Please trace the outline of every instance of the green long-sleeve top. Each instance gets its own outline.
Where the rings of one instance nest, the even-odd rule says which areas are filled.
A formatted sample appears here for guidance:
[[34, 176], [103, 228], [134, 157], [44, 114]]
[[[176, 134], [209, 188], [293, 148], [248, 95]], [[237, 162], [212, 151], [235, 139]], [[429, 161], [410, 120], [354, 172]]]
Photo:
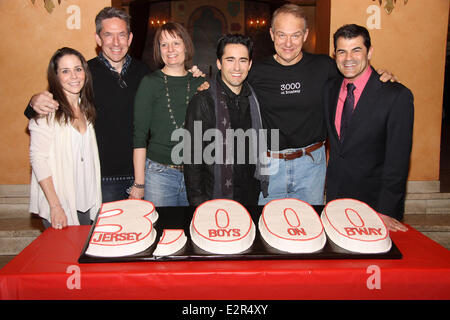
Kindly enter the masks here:
[[[188, 96], [190, 100], [197, 90], [198, 86], [204, 82], [205, 78], [201, 77], [195, 78], [189, 73], [185, 76], [170, 76], [166, 75], [169, 93], [169, 97], [166, 95], [166, 86], [164, 82], [164, 75], [160, 69], [143, 78], [136, 93], [134, 111], [134, 148], [147, 148], [146, 153], [148, 159], [164, 164], [173, 164], [171, 157], [172, 148], [180, 141], [171, 141], [171, 137], [172, 133], [176, 128], [170, 116], [171, 114], [168, 107], [168, 97], [170, 100], [170, 106], [176, 123], [179, 127], [183, 127], [187, 107], [186, 98]], [[190, 89], [188, 93], [188, 81]]]

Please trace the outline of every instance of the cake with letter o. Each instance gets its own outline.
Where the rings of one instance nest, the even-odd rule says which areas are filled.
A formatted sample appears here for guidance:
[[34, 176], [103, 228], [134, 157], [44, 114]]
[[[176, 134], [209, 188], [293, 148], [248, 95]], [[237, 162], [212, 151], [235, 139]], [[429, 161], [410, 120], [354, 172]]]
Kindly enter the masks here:
[[250, 215], [244, 207], [236, 201], [224, 199], [216, 199], [207, 201], [198, 206], [195, 211], [190, 226], [190, 232], [192, 241], [200, 248], [208, 252], [218, 254], [236, 254], [241, 253], [250, 248], [253, 243], [255, 236], [255, 226]]
[[285, 252], [294, 253], [308, 253], [315, 252], [322, 249], [326, 242], [326, 237], [322, 223], [318, 215], [312, 206], [305, 202], [295, 199], [280, 199], [271, 201], [264, 206], [258, 225], [262, 238], [272, 247]]
[[376, 211], [363, 202], [353, 199], [338, 199], [329, 202], [324, 208], [321, 217], [326, 233], [331, 241], [340, 247], [353, 252], [364, 253], [384, 253], [391, 249], [392, 243], [386, 226]]
[[121, 257], [135, 254], [144, 251], [154, 243], [156, 236], [156, 232], [153, 225], [159, 217], [152, 202], [143, 200], [131, 199], [126, 200], [117, 201], [102, 204], [99, 215], [86, 251], [87, 255], [102, 257]]
[[183, 229], [164, 229], [163, 234], [160, 239], [154, 252], [153, 253], [154, 256], [166, 256], [171, 255], [182, 249], [187, 242], [187, 238], [185, 234]]

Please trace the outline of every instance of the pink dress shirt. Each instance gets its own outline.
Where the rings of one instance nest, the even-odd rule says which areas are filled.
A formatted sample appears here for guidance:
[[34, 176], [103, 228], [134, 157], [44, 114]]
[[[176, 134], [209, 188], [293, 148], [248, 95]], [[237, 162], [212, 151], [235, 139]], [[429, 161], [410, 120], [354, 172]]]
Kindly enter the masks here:
[[[342, 116], [343, 106], [346, 98], [347, 92], [347, 85], [350, 81], [344, 78], [339, 94], [336, 112], [335, 119], [335, 125], [338, 136], [340, 136], [341, 116]], [[363, 74], [356, 79], [353, 83], [356, 87], [354, 91], [355, 103], [354, 109], [355, 108], [364, 89], [366, 84], [370, 77], [373, 69], [369, 66]]]

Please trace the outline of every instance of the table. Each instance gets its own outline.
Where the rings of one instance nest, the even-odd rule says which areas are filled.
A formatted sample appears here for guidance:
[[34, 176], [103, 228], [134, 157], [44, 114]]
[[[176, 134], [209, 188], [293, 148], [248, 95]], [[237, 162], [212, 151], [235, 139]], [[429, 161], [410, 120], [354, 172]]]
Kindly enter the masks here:
[[224, 300], [331, 299], [450, 299], [450, 252], [411, 227], [407, 232], [391, 233], [391, 237], [404, 256], [399, 260], [285, 260], [138, 262], [77, 264], [77, 262], [90, 230], [89, 226], [72, 226], [61, 230], [47, 229], [34, 241], [0, 271], [0, 299], [110, 299], [213, 300], [217, 299]]

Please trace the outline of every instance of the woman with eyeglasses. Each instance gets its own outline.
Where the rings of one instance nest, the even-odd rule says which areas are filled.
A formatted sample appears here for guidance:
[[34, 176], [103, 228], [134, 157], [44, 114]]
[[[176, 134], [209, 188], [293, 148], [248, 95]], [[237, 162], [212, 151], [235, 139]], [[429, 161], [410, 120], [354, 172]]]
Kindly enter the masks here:
[[61, 229], [69, 225], [89, 225], [96, 215], [101, 204], [100, 167], [96, 138], [93, 126], [95, 115], [93, 101], [92, 78], [85, 59], [76, 49], [64, 47], [56, 51], [49, 63], [47, 73], [49, 91], [60, 105], [57, 111], [44, 116], [37, 115], [29, 121], [30, 141], [30, 158], [32, 169], [30, 201], [30, 211], [38, 214], [43, 220], [44, 228], [52, 227], [56, 229]]
[[192, 61], [194, 50], [192, 41], [186, 29], [180, 23], [170, 22], [158, 28], [154, 37], [153, 55], [156, 62], [160, 64], [160, 69], [143, 78], [136, 95], [135, 102], [134, 135], [134, 148], [133, 157], [135, 181], [130, 192], [130, 198], [144, 199], [153, 202], [155, 206], [189, 206], [187, 198], [182, 165], [176, 163], [172, 157], [172, 149], [180, 141], [172, 141], [171, 137], [174, 130], [184, 127], [185, 113], [190, 100], [201, 84], [206, 80], [202, 77], [195, 77], [187, 71]]

